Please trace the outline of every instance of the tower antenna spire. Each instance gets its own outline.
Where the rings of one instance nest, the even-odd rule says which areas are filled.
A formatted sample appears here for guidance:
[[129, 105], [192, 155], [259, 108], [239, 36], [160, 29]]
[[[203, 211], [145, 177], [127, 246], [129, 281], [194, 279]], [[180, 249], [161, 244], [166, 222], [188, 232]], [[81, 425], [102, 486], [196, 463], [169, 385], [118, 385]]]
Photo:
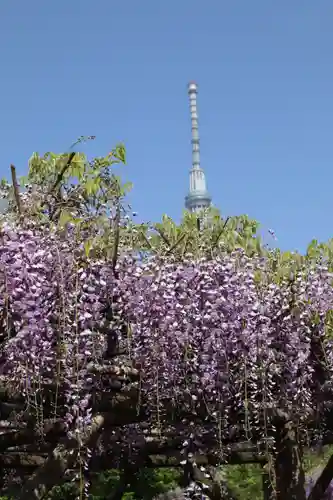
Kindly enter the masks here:
[[192, 167], [190, 171], [190, 181], [189, 192], [185, 199], [185, 205], [186, 209], [192, 212], [198, 212], [211, 206], [211, 198], [207, 190], [205, 174], [200, 164], [200, 142], [198, 128], [197, 98], [198, 90], [197, 84], [191, 81], [188, 85], [188, 91], [190, 102], [191, 125], [192, 133]]

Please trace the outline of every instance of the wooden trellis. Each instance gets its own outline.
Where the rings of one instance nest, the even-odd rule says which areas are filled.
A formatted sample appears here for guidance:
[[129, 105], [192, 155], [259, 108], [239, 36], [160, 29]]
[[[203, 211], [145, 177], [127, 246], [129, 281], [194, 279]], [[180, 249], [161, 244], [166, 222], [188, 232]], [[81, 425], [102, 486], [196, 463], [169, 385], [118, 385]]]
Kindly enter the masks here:
[[[106, 371], [111, 381], [112, 389], [97, 395], [93, 410], [95, 415], [93, 426], [85, 438], [85, 444], [93, 450], [88, 469], [91, 474], [112, 468], [124, 469], [125, 478], [129, 466], [130, 474], [136, 469], [143, 467], [181, 467], [184, 460], [182, 444], [186, 425], [176, 422], [169, 432], [160, 435], [152, 430], [143, 409], [138, 412], [136, 389], [127, 389], [131, 377], [109, 365], [105, 365], [102, 371]], [[52, 387], [45, 390], [45, 395], [43, 429], [39, 427], [33, 408], [28, 408], [23, 396], [6, 390], [7, 378], [1, 377], [2, 389], [0, 399], [0, 465], [3, 482], [7, 471], [15, 471], [15, 475], [21, 478], [23, 484], [18, 499], [30, 500], [42, 498], [54, 485], [61, 484], [65, 479], [65, 473], [76, 468], [76, 442], [66, 437], [66, 429], [61, 416], [56, 421], [51, 417], [52, 411], [51, 398], [47, 402], [47, 394], [52, 392]], [[236, 464], [259, 463], [264, 467], [267, 461], [267, 443], [227, 440], [223, 442], [223, 457], [215, 441], [209, 438], [204, 438], [197, 445], [188, 461], [187, 480], [201, 482], [200, 469], [203, 466], [212, 471], [221, 464]], [[293, 471], [297, 465], [297, 454], [299, 450], [295, 435], [288, 422], [281, 423], [280, 433], [275, 444], [276, 448], [274, 469], [276, 474], [277, 498], [275, 495], [267, 469], [263, 469], [263, 499], [270, 500], [274, 498], [303, 500], [302, 493], [297, 493], [297, 487], [294, 483]], [[129, 426], [135, 425], [141, 430], [146, 439], [137, 443], [133, 442], [131, 447], [124, 448], [121, 443], [117, 445], [117, 437]], [[311, 495], [310, 500], [319, 500], [321, 496], [320, 488], [324, 488], [331, 481], [333, 474], [333, 459], [330, 459], [325, 469]], [[216, 486], [212, 480], [207, 494], [212, 498], [217, 499]], [[332, 442], [331, 437], [327, 435], [326, 444]], [[300, 480], [299, 489], [304, 486]]]

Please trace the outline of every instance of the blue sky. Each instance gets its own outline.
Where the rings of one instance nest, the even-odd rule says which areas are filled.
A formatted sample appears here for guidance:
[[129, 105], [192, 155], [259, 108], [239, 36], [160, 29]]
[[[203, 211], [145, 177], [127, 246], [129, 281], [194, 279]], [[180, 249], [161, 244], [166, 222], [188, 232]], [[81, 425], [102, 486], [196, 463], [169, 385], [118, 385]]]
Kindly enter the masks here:
[[96, 135], [96, 139], [83, 148], [90, 155], [105, 155], [118, 141], [124, 141], [129, 159], [123, 175], [135, 183], [131, 201], [141, 219], [157, 221], [164, 212], [179, 220], [188, 186], [188, 172], [191, 165], [190, 122], [186, 87], [189, 80], [197, 80], [202, 165], [206, 171], [208, 186], [214, 201], [224, 215], [246, 214], [259, 220], [265, 229], [274, 228], [282, 248], [303, 250], [312, 238], [326, 240], [333, 235], [333, 147], [333, 71], [332, 58], [333, 36], [333, 0], [205, 0], [172, 0], [165, 2], [158, 0], [59, 0], [55, 1], [35, 0], [24, 1], [2, 0], [0, 6], [0, 76], [1, 176], [5, 175], [11, 162], [24, 175], [31, 152], [64, 151], [81, 135]]

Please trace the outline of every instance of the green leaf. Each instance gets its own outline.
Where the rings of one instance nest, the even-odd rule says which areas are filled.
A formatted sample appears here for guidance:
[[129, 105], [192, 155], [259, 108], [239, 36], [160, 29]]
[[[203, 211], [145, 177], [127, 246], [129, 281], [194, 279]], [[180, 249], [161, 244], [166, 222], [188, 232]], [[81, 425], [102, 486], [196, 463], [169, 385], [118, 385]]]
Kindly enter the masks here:
[[113, 154], [114, 158], [118, 159], [121, 163], [125, 164], [126, 162], [126, 152], [125, 148], [123, 144], [119, 144], [115, 149], [113, 152]]
[[87, 240], [84, 244], [84, 248], [85, 254], [87, 258], [89, 257], [92, 246], [92, 240]]
[[123, 184], [121, 189], [122, 193], [122, 195], [124, 195], [130, 191], [132, 189], [133, 185], [131, 182], [127, 182]]
[[66, 224], [70, 222], [73, 222], [73, 218], [71, 214], [65, 210], [64, 209], [61, 213], [59, 220], [59, 223], [58, 223], [61, 228], [65, 227]]
[[100, 178], [98, 177], [94, 178], [88, 178], [84, 185], [86, 192], [88, 196], [93, 195], [97, 193], [100, 187]]
[[29, 181], [28, 176], [20, 176], [19, 181], [20, 186], [22, 186], [23, 188], [24, 185], [29, 183]]

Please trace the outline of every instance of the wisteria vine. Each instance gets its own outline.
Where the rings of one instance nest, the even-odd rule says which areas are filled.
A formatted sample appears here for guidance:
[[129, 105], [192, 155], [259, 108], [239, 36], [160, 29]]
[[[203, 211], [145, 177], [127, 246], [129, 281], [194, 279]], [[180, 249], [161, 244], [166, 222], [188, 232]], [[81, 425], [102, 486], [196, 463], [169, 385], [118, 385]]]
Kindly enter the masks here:
[[332, 355], [325, 332], [327, 315], [333, 306], [332, 276], [323, 265], [301, 269], [294, 278], [275, 283], [270, 274], [265, 258], [248, 258], [241, 251], [213, 260], [165, 262], [155, 256], [144, 263], [127, 258], [119, 259], [117, 281], [109, 263], [101, 261], [79, 262], [75, 237], [63, 240], [52, 230], [15, 230], [4, 224], [1, 235], [2, 243], [0, 247], [2, 334], [8, 336], [2, 356], [2, 373], [11, 372], [13, 383], [19, 383], [30, 389], [46, 382], [65, 384], [74, 399], [85, 393], [85, 406], [92, 381], [88, 368], [89, 361], [102, 359], [105, 348], [105, 337], [102, 331], [104, 302], [117, 296], [116, 306], [122, 320], [129, 324], [130, 353], [133, 363], [142, 370], [142, 388], [147, 402], [159, 397], [158, 406], [166, 410], [171, 404], [199, 412], [203, 404], [209, 415], [223, 415], [224, 432], [231, 423], [228, 417], [233, 412], [243, 413], [247, 423], [257, 421], [273, 407], [282, 409], [297, 408], [297, 415], [306, 416], [312, 412], [314, 392], [320, 389], [314, 375], [313, 341], [318, 339], [324, 350], [326, 379], [330, 378], [332, 371]]
[[[227, 434], [235, 421], [240, 419], [248, 433], [253, 428], [262, 433], [264, 420], [268, 423], [276, 408], [297, 415], [298, 419], [310, 418], [323, 384], [331, 379], [332, 371], [332, 352], [330, 342], [326, 334], [327, 318], [333, 303], [332, 277], [325, 266], [319, 264], [302, 269], [295, 275], [276, 283], [266, 260], [262, 258], [249, 258], [239, 251], [220, 259], [169, 263], [162, 262], [156, 258], [143, 265], [125, 267], [120, 285], [123, 311], [131, 321], [132, 355], [142, 369], [145, 397], [156, 407], [164, 403], [164, 410], [171, 406], [186, 408], [194, 413], [202, 414], [202, 408], [212, 417], [219, 421], [220, 433]], [[318, 361], [313, 345], [319, 345], [322, 350], [321, 369], [325, 372], [324, 381], [317, 379]]]
[[[248, 257], [241, 250], [213, 259], [185, 259], [181, 262], [153, 255], [140, 262], [132, 256], [120, 256], [115, 272], [109, 260], [84, 258], [76, 233], [68, 231], [66, 236], [48, 226], [29, 229], [3, 223], [0, 236], [0, 299], [2, 348], [0, 366], [2, 375], [9, 375], [12, 386], [23, 391], [42, 417], [43, 388], [47, 385], [54, 388], [54, 419], [63, 414], [70, 436], [76, 436], [80, 445], [80, 436], [91, 423], [92, 415], [91, 395], [98, 380], [88, 367], [93, 363], [102, 363], [106, 348], [105, 325], [105, 304], [109, 304], [115, 313], [109, 326], [120, 336], [126, 336], [127, 357], [140, 375], [140, 401], [145, 407], [151, 423], [161, 433], [169, 427], [176, 412], [178, 418], [188, 422], [192, 442], [197, 434], [209, 433], [222, 444], [233, 426], [238, 425], [236, 433], [249, 439], [271, 436], [276, 409], [291, 415], [299, 425], [312, 419], [315, 407], [325, 409], [318, 398], [325, 390], [325, 397], [330, 396], [333, 362], [329, 320], [333, 305], [332, 275], [324, 264], [318, 263], [303, 265], [291, 276], [276, 280], [267, 257]], [[66, 409], [58, 407], [57, 395], [60, 389], [66, 393]]]

